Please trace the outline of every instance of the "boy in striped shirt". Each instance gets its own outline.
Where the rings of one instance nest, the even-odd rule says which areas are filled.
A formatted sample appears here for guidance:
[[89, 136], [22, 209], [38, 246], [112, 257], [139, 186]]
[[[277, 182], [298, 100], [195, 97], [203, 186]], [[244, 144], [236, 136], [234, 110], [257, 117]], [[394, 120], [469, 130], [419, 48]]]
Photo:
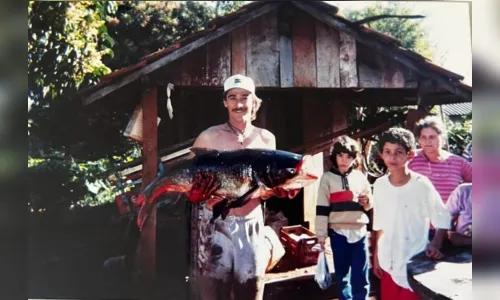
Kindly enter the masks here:
[[370, 287], [368, 273], [368, 262], [369, 258], [367, 246], [367, 226], [369, 220], [365, 212], [372, 207], [371, 187], [365, 175], [357, 169], [360, 150], [356, 141], [346, 136], [342, 136], [333, 144], [330, 158], [333, 165], [330, 171], [324, 173], [320, 180], [317, 199], [316, 226], [316, 234], [323, 249], [326, 237], [329, 235], [333, 256], [336, 280], [339, 293], [339, 300], [347, 299], [364, 300], [368, 299]]

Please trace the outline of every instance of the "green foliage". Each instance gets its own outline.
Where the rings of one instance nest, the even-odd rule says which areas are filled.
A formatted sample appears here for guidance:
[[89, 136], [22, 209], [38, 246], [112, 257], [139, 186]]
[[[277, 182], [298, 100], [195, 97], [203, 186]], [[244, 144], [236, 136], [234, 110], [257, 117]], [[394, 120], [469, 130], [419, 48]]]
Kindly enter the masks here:
[[97, 82], [101, 75], [137, 62], [143, 57], [163, 48], [184, 37], [204, 28], [212, 18], [235, 10], [243, 5], [243, 1], [113, 1], [47, 2], [29, 1], [28, 9], [28, 99], [33, 101], [28, 117], [28, 169], [29, 207], [35, 211], [60, 207], [66, 209], [71, 205], [97, 205], [114, 200], [114, 195], [107, 178], [119, 165], [141, 156], [139, 145], [122, 136], [134, 107], [126, 104], [114, 107], [113, 111], [104, 109], [88, 114], [82, 110], [77, 100], [72, 100], [66, 95], [72, 95], [77, 90]]
[[467, 145], [472, 142], [472, 113], [461, 117], [461, 121], [455, 122], [451, 122], [449, 118], [445, 117], [445, 123], [448, 130], [448, 140], [450, 151], [455, 154], [462, 156]]
[[28, 7], [28, 97], [37, 102], [45, 104], [52, 99], [65, 93], [73, 91], [83, 84], [90, 84], [99, 76], [109, 73], [110, 69], [102, 63], [102, 58], [107, 55], [112, 55], [113, 40], [109, 37], [104, 21], [106, 15], [114, 12], [115, 2], [111, 1], [82, 1], [72, 2], [66, 1], [56, 2], [30, 1]]
[[[387, 18], [379, 20], [366, 24], [365, 25], [373, 29], [393, 37], [401, 41], [402, 47], [416, 52], [428, 58], [432, 59], [433, 55], [433, 50], [428, 41], [426, 33], [420, 24], [420, 20], [410, 19]], [[408, 8], [397, 2], [392, 2], [388, 4], [384, 4], [381, 2], [377, 2], [363, 10], [357, 10], [347, 11], [345, 14], [347, 18], [356, 21], [364, 19], [368, 17], [387, 14], [394, 15], [413, 15], [414, 13]]]
[[217, 3], [215, 9], [215, 16], [220, 16], [234, 12], [250, 1], [216, 1]]
[[113, 49], [115, 54], [114, 58], [107, 58], [104, 62], [113, 69], [117, 69], [138, 62], [140, 58], [166, 47], [181, 38], [204, 28], [204, 27], [214, 15], [213, 10], [203, 2], [191, 1], [122, 1], [118, 7], [115, 18], [110, 18], [106, 24], [108, 28], [110, 35], [116, 43]]
[[243, 5], [245, 1], [216, 1], [216, 4], [197, 1], [122, 1], [118, 7], [116, 16], [108, 19], [106, 24], [110, 35], [116, 43], [113, 49], [115, 56], [105, 58], [105, 64], [113, 69], [117, 69], [137, 62], [143, 57], [162, 49], [187, 36], [205, 28], [208, 23], [214, 18], [234, 11]]

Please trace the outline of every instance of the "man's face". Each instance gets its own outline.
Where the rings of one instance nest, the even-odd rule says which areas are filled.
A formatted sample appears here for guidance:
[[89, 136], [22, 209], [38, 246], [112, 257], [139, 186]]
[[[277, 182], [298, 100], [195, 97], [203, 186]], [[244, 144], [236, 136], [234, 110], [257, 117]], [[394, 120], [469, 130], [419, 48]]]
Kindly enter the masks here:
[[406, 162], [413, 158], [414, 154], [412, 151], [408, 152], [404, 147], [398, 144], [389, 143], [385, 143], [383, 147], [382, 153], [380, 154], [382, 159], [390, 172], [395, 172], [393, 171], [399, 170], [405, 167]]
[[240, 122], [244, 120], [249, 121], [251, 120], [252, 106], [253, 100], [252, 95], [249, 91], [239, 88], [233, 88], [227, 92], [226, 97], [223, 102], [225, 107], [228, 109], [229, 117], [234, 120]]

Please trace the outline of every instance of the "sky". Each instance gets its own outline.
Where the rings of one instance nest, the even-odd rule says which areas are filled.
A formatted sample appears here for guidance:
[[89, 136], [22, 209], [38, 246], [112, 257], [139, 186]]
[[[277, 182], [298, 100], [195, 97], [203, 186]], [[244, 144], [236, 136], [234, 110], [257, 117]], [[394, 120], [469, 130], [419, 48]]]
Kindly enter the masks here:
[[[472, 85], [472, 60], [471, 37], [469, 18], [469, 6], [467, 1], [391, 1], [391, 3], [398, 2], [410, 8], [414, 14], [421, 14], [426, 17], [419, 21], [426, 31], [429, 38], [429, 42], [435, 47], [435, 58], [433, 62], [449, 70], [459, 74], [465, 77], [463, 82]], [[337, 6], [341, 11], [362, 9], [365, 7], [373, 5], [375, 1], [324, 1], [330, 4]], [[382, 3], [388, 3], [388, 1], [379, 1]], [[442, 56], [442, 60], [438, 59]]]

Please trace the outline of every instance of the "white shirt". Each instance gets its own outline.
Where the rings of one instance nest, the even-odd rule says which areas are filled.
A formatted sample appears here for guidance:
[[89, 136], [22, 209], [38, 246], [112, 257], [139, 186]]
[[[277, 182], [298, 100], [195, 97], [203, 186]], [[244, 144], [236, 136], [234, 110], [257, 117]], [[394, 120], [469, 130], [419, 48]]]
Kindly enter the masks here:
[[379, 178], [374, 185], [374, 213], [373, 230], [382, 230], [383, 233], [378, 242], [378, 258], [380, 267], [386, 272], [390, 274], [394, 282], [404, 288], [411, 290], [407, 278], [407, 264], [412, 257], [426, 249], [428, 242], [428, 236], [430, 220], [435, 228], [449, 229], [451, 224], [451, 217], [442, 201], [440, 196], [427, 177], [410, 171], [411, 178], [404, 186], [396, 187], [390, 183], [388, 175]]

